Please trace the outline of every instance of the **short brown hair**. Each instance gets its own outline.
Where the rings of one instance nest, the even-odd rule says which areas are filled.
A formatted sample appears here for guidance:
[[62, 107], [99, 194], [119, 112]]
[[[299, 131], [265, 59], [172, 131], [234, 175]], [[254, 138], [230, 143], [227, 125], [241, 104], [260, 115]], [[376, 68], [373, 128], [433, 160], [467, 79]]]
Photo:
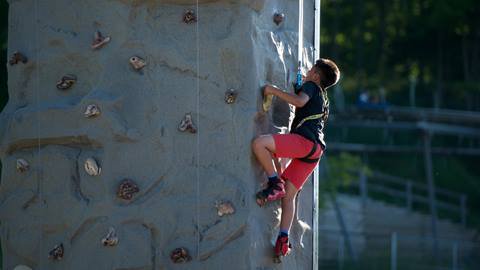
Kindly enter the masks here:
[[321, 78], [321, 88], [326, 89], [331, 86], [336, 84], [338, 81], [340, 77], [340, 72], [338, 67], [332, 60], [323, 58], [318, 59], [315, 64], [316, 71], [320, 74]]

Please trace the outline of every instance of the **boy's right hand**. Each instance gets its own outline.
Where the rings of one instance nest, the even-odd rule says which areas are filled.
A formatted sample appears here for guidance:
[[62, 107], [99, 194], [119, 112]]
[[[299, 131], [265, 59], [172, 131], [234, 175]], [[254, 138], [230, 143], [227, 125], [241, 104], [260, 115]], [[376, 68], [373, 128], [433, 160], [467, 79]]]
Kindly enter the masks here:
[[264, 90], [263, 92], [264, 96], [270, 95], [274, 95], [275, 96], [277, 91], [283, 91], [278, 88], [272, 85], [266, 85], [264, 86]]

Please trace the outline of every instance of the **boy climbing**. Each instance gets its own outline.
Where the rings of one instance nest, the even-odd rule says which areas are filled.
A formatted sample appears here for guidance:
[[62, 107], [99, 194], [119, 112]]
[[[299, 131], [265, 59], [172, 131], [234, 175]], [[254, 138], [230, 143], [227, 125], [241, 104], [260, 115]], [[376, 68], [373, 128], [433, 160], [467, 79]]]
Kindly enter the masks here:
[[[267, 187], [257, 193], [257, 202], [261, 207], [267, 202], [281, 199], [281, 206], [282, 210], [279, 234], [275, 246], [275, 256], [279, 259], [289, 253], [291, 248], [288, 238], [289, 231], [294, 217], [295, 209], [295, 197], [313, 170], [317, 165], [326, 146], [323, 133], [323, 128], [328, 117], [329, 109], [329, 104], [326, 90], [339, 81], [340, 72], [336, 64], [332, 60], [322, 58], [316, 61], [315, 65], [308, 71], [303, 85], [296, 85], [294, 94], [285, 92], [278, 88], [267, 84], [263, 90], [264, 99], [268, 100], [275, 96], [295, 106], [295, 116], [291, 124], [290, 134], [271, 134], [258, 136], [251, 144], [254, 154], [268, 176], [268, 182]], [[291, 158], [291, 161], [284, 171], [277, 158]]]

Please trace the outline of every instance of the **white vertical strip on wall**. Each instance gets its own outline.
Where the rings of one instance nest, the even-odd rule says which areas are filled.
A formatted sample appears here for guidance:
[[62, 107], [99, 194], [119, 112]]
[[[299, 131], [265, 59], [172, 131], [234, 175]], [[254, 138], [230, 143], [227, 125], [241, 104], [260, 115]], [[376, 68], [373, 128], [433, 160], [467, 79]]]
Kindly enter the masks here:
[[299, 14], [298, 33], [298, 61], [301, 61], [302, 65], [303, 63], [303, 40], [304, 36], [303, 34], [304, 12], [304, 4], [303, 0], [299, 0]]
[[321, 15], [321, 0], [315, 0], [315, 16], [314, 35], [314, 45], [315, 55], [314, 53], [315, 58], [314, 61], [320, 58], [320, 27], [321, 19], [320, 21]]
[[[319, 260], [319, 166], [317, 165], [314, 171], [313, 176], [313, 211], [312, 215], [313, 221], [313, 240], [312, 269], [316, 270], [320, 268], [318, 264]], [[313, 64], [320, 56], [320, 26], [321, 0], [315, 0], [314, 10], [315, 14], [314, 28], [314, 55]]]

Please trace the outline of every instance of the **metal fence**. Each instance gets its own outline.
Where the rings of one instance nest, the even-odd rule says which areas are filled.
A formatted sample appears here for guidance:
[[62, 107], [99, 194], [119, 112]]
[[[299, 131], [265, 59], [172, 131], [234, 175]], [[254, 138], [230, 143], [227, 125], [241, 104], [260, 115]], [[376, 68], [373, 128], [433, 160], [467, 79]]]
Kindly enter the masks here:
[[[359, 175], [359, 181], [355, 181], [351, 183], [351, 187], [355, 188], [358, 192], [362, 199], [362, 203], [366, 204], [369, 196], [373, 193], [378, 193], [388, 195], [403, 203], [402, 205], [412, 211], [414, 204], [423, 205], [427, 208], [429, 203], [428, 196], [428, 186], [411, 180], [399, 177], [393, 176], [378, 172], [374, 172], [369, 176], [361, 172]], [[452, 214], [452, 216], [457, 217], [456, 221], [459, 221], [465, 228], [467, 220], [467, 195], [436, 187], [435, 190], [435, 198], [437, 207], [440, 211], [444, 211]]]
[[347, 252], [347, 246], [343, 236], [339, 231], [324, 230], [320, 230], [319, 259], [319, 269], [323, 269], [348, 270], [353, 269], [362, 270], [364, 269], [373, 270], [377, 269], [382, 270], [402, 270], [406, 269], [425, 270], [471, 270], [480, 268], [480, 242], [466, 241], [458, 241], [450, 239], [438, 239], [438, 249], [433, 248], [433, 239], [429, 237], [401, 234], [394, 232], [389, 235], [370, 234], [354, 232], [349, 233], [357, 259], [352, 258]]

